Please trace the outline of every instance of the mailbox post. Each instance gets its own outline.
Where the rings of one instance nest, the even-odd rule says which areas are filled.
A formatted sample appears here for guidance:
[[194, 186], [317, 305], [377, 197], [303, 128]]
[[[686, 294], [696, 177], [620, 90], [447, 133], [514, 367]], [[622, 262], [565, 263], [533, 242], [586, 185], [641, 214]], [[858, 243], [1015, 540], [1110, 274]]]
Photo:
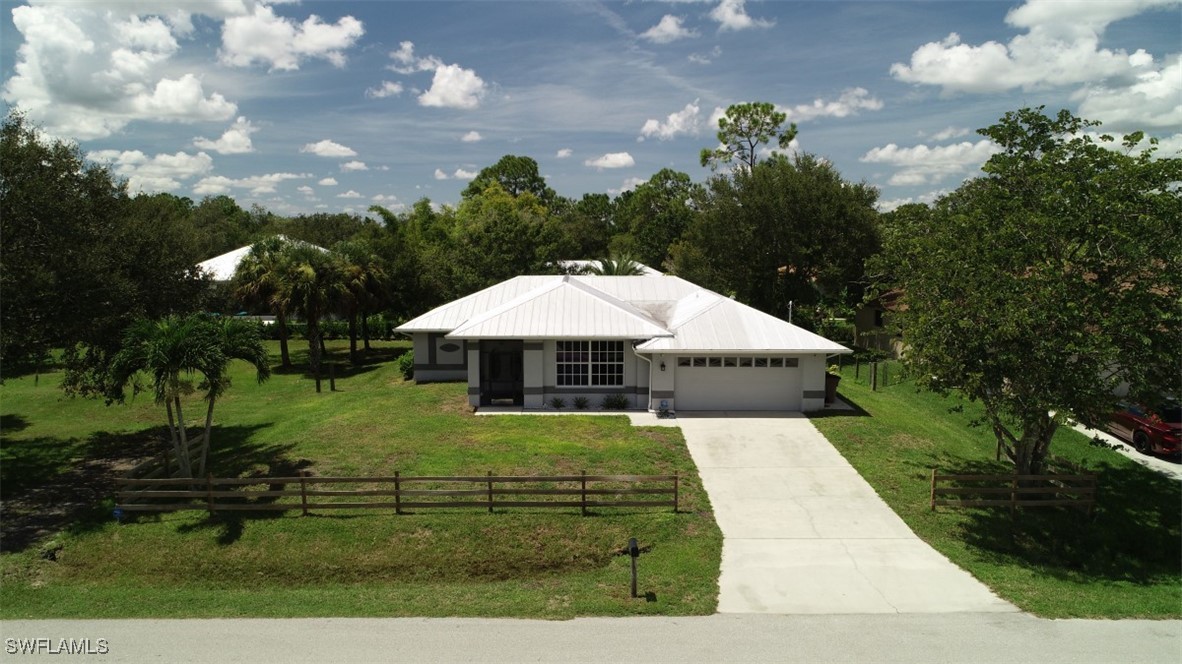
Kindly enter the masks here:
[[638, 597], [637, 586], [637, 560], [639, 556], [639, 548], [636, 538], [630, 538], [628, 545], [628, 551], [631, 561], [631, 596], [634, 598]]

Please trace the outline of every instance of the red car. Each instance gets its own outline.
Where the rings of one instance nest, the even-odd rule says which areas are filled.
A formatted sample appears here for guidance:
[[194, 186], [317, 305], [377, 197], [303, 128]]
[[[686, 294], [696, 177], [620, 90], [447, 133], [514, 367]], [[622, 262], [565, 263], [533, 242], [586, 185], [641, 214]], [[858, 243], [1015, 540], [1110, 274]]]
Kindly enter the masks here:
[[1162, 403], [1155, 408], [1148, 408], [1135, 404], [1127, 404], [1123, 409], [1112, 415], [1108, 427], [1113, 434], [1132, 443], [1140, 453], [1155, 453], [1165, 455], [1182, 455], [1182, 405], [1175, 401], [1170, 400]]

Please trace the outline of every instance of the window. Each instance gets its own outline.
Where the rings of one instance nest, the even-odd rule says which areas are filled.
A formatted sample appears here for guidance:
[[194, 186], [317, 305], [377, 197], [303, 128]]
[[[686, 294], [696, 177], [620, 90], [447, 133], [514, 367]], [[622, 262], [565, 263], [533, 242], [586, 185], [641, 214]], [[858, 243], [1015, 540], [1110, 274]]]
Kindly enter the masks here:
[[770, 367], [775, 368], [782, 368], [784, 365], [783, 358], [774, 357], [770, 359]]
[[723, 367], [737, 367], [737, 358], [733, 357], [727, 357], [723, 359]]
[[693, 367], [707, 367], [707, 359], [704, 357], [693, 357]]
[[754, 367], [765, 368], [768, 366], [768, 358], [764, 357], [754, 358]]
[[752, 358], [748, 357], [739, 357], [739, 366], [748, 368], [752, 366]]
[[678, 359], [677, 366], [682, 367], [691, 367], [691, 358], [687, 357], [679, 357]]
[[708, 367], [722, 367], [722, 358], [718, 357], [709, 357], [708, 360]]
[[622, 341], [557, 341], [556, 353], [557, 386], [622, 386], [624, 382], [624, 350]]

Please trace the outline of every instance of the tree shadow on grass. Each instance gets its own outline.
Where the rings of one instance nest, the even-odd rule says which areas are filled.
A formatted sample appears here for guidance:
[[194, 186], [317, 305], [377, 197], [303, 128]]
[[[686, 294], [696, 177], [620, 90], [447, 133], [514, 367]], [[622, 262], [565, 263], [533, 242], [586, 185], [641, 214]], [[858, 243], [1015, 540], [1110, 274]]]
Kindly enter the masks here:
[[[1182, 484], [1140, 467], [1117, 467], [1104, 463], [1087, 471], [1097, 473], [1097, 501], [1092, 515], [1073, 508], [1019, 508], [1012, 518], [1007, 508], [973, 508], [958, 510], [966, 516], [961, 526], [963, 540], [978, 552], [1003, 564], [1019, 563], [1060, 579], [1101, 582], [1128, 582], [1146, 585], [1177, 578], [1182, 552]], [[951, 474], [992, 474], [1013, 472], [1004, 462], [954, 460], [945, 455], [935, 466]]]
[[[25, 550], [42, 538], [65, 529], [78, 533], [97, 529], [111, 519], [116, 479], [138, 463], [158, 454], [169, 446], [165, 430], [160, 426], [136, 432], [126, 433], [97, 432], [84, 439], [63, 439], [44, 437], [5, 442], [3, 448], [3, 517], [0, 521], [0, 551], [13, 552]], [[214, 427], [209, 469], [213, 472], [237, 474], [281, 458], [292, 445], [262, 445], [250, 442], [255, 433], [268, 425]]]

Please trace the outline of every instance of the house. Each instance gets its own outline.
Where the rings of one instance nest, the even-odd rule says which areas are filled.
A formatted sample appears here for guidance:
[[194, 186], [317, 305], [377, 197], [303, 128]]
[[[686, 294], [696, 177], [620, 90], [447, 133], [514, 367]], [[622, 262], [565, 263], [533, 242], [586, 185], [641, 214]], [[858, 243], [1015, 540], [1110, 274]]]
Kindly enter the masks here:
[[892, 358], [896, 359], [900, 358], [904, 349], [903, 341], [897, 330], [892, 327], [892, 315], [906, 308], [902, 302], [901, 291], [891, 290], [862, 305], [857, 311], [854, 318], [855, 332], [855, 344], [862, 347], [882, 351]]
[[[198, 263], [198, 268], [203, 272], [209, 275], [214, 282], [228, 282], [232, 280], [239, 265], [250, 253], [254, 245], [250, 244]], [[292, 240], [283, 235], [276, 235], [278, 239], [285, 243], [296, 243], [314, 247], [322, 252], [327, 252], [327, 249], [299, 240]]]
[[570, 402], [581, 395], [597, 406], [606, 395], [622, 395], [630, 407], [651, 410], [764, 410], [807, 411], [823, 408], [827, 356], [852, 351], [820, 336], [674, 276], [519, 276], [437, 308], [395, 328], [413, 337], [416, 382], [466, 380], [472, 407], [507, 404], [541, 409], [555, 397]]

